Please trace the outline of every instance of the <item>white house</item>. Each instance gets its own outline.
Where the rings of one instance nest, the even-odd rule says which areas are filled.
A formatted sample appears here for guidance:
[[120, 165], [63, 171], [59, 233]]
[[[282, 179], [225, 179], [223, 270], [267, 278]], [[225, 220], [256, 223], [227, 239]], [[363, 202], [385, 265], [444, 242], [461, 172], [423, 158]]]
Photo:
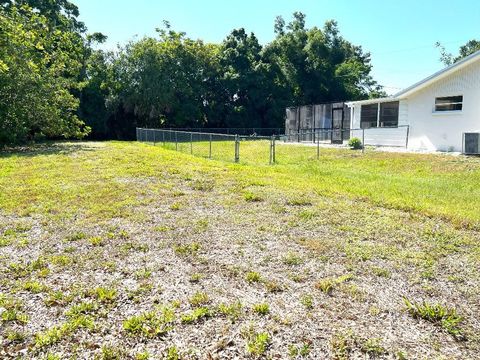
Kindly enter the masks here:
[[464, 151], [464, 137], [469, 145], [479, 146], [479, 140], [477, 135], [467, 133], [480, 133], [480, 51], [479, 51], [411, 86], [390, 97], [372, 100], [356, 101], [347, 103], [351, 113], [351, 129], [365, 129], [365, 145], [387, 145], [406, 146], [411, 150]]

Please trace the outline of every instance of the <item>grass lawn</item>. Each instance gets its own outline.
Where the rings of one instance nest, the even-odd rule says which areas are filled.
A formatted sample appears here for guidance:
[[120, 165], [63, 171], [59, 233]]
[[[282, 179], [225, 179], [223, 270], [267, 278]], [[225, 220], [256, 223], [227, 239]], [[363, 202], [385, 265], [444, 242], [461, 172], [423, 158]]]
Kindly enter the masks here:
[[[319, 161], [314, 147], [277, 144], [277, 165], [268, 166], [268, 142], [241, 142], [240, 164], [233, 164], [233, 143], [213, 143], [214, 161], [190, 155], [187, 143], [177, 152], [157, 146], [125, 142], [88, 142], [84, 143], [54, 143], [0, 153], [0, 332], [2, 357], [131, 359], [280, 358], [325, 358], [472, 359], [480, 357], [480, 159], [448, 156], [353, 151], [322, 148]], [[207, 144], [194, 143], [194, 154], [208, 156]]]

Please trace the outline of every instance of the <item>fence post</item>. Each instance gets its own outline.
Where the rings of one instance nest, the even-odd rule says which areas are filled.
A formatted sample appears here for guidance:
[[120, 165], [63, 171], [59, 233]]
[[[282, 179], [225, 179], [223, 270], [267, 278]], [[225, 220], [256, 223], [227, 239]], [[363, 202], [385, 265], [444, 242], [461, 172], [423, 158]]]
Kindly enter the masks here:
[[157, 132], [154, 128], [153, 133], [153, 143], [155, 147], [156, 144], [156, 132]]
[[193, 154], [193, 132], [191, 132], [190, 135], [190, 144], [191, 146], [190, 145], [191, 150], [191, 154]]
[[362, 153], [366, 152], [365, 151], [365, 128], [363, 128], [362, 131]]
[[320, 154], [320, 136], [317, 136], [317, 160], [319, 160]]
[[164, 148], [166, 144], [165, 143], [165, 130], [162, 130], [163, 147], [164, 145]]
[[270, 151], [269, 164], [271, 165], [273, 162], [273, 140], [271, 136], [270, 141]]
[[178, 150], [178, 142], [177, 133], [175, 130], [175, 146], [177, 152]]
[[213, 158], [212, 157], [212, 134], [210, 134], [209, 137], [209, 159]]
[[407, 125], [406, 141], [406, 143], [405, 148], [408, 149], [409, 133], [409, 125]]
[[239, 135], [237, 135], [239, 134], [235, 135], [235, 163], [238, 163], [239, 161], [239, 144], [240, 146], [239, 139]]
[[275, 149], [276, 143], [275, 145], [276, 140], [275, 135], [272, 135], [273, 149], [273, 162], [275, 165], [276, 159], [276, 147]]

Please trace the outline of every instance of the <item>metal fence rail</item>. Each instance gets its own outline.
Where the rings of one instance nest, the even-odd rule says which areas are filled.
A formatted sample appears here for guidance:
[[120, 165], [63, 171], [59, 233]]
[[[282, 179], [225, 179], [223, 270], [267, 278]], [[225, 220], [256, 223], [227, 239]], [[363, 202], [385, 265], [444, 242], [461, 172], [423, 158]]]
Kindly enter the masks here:
[[224, 134], [232, 135], [249, 136], [266, 136], [277, 135], [279, 136], [285, 133], [284, 128], [266, 128], [250, 127], [245, 128], [166, 128], [166, 130], [178, 131], [191, 132], [205, 133]]

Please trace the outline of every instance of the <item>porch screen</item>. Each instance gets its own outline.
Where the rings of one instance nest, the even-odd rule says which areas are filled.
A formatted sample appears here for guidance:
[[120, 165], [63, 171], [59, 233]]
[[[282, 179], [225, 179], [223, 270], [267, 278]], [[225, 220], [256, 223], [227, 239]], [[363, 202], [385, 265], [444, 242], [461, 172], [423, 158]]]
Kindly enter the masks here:
[[399, 106], [399, 102], [389, 102], [387, 103], [381, 103], [380, 106], [380, 127], [398, 127]]
[[369, 105], [362, 105], [361, 108], [361, 128], [368, 128], [377, 127], [378, 104], [371, 104]]

